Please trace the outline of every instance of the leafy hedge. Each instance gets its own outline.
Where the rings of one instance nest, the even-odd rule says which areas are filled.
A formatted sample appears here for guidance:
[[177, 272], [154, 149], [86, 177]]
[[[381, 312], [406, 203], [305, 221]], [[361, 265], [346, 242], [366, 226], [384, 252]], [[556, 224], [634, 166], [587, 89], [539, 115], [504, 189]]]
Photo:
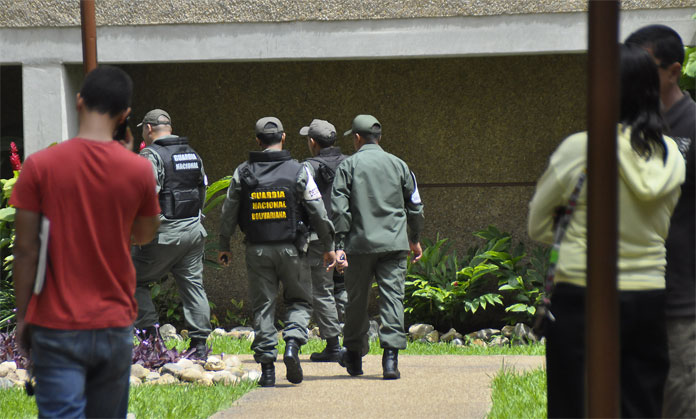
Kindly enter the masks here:
[[[417, 262], [408, 264], [404, 304], [407, 323], [431, 323], [439, 330], [446, 330], [452, 327], [460, 331], [470, 330], [472, 324], [482, 323], [476, 318], [486, 316], [490, 318], [488, 327], [496, 327], [502, 324], [532, 323], [536, 305], [540, 300], [543, 289], [543, 276], [547, 266], [548, 248], [536, 247], [528, 256], [522, 243], [511, 249], [511, 234], [502, 232], [492, 226], [472, 234], [486, 242], [482, 245], [470, 248], [463, 257], [458, 257], [449, 239], [424, 240], [423, 257]], [[490, 314], [497, 308], [499, 313]]]

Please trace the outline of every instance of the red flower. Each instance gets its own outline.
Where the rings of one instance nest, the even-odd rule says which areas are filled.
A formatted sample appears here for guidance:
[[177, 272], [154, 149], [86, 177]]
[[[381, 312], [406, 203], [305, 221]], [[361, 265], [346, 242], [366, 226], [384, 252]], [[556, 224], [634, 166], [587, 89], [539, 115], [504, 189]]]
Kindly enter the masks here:
[[139, 151], [143, 150], [146, 146], [145, 142], [143, 142], [145, 141], [141, 142], [139, 147]]
[[16, 142], [11, 142], [10, 145], [10, 151], [11, 153], [10, 158], [10, 162], [12, 166], [14, 171], [18, 171], [21, 170], [21, 161], [16, 144], [14, 143]]

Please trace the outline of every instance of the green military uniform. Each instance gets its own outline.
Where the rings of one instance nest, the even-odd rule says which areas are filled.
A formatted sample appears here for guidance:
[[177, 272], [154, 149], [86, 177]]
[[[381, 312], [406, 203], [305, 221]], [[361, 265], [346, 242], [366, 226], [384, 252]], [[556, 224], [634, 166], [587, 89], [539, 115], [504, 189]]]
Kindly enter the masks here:
[[[275, 310], [279, 281], [283, 283], [283, 297], [287, 310], [287, 316], [282, 334], [285, 341], [292, 339], [303, 345], [307, 340], [307, 329], [310, 317], [312, 296], [310, 279], [306, 270], [307, 266], [293, 241], [277, 242], [259, 242], [256, 237], [245, 231], [246, 254], [245, 258], [248, 274], [249, 292], [253, 313], [253, 325], [255, 332], [255, 338], [252, 344], [255, 359], [258, 363], [265, 364], [274, 362], [277, 357], [278, 334], [275, 325]], [[255, 161], [291, 161], [296, 168], [295, 193], [297, 206], [301, 206], [306, 213], [309, 223], [318, 234], [320, 244], [319, 249], [324, 252], [333, 251], [333, 226], [327, 217], [326, 212], [316, 185], [306, 168], [290, 158], [289, 151], [276, 151], [267, 149], [263, 152], [251, 152], [249, 162], [244, 163], [235, 169], [222, 210], [220, 234], [220, 251], [229, 252], [230, 237], [234, 234], [237, 224], [244, 229], [245, 217], [254, 221], [260, 213], [244, 214], [244, 201], [255, 199], [244, 196], [244, 171], [249, 168], [253, 174]], [[286, 208], [289, 214], [292, 208]]]
[[[139, 329], [147, 329], [159, 322], [157, 311], [151, 299], [149, 284], [162, 278], [171, 272], [176, 282], [183, 309], [184, 318], [189, 328], [189, 335], [192, 339], [205, 340], [211, 332], [209, 303], [203, 285], [203, 265], [206, 231], [201, 223], [201, 215], [179, 219], [169, 219], [160, 214], [161, 223], [154, 241], [145, 245], [132, 247], [132, 258], [136, 271], [137, 283], [135, 295], [138, 306], [138, 316], [134, 326]], [[165, 170], [163, 162], [158, 153], [149, 148], [144, 148], [140, 154], [152, 162], [157, 183], [157, 192], [160, 193], [165, 180]], [[171, 139], [179, 138], [173, 134], [156, 139], [155, 144]], [[205, 173], [201, 163], [201, 175], [205, 180]]]
[[343, 345], [350, 351], [365, 355], [369, 349], [368, 340], [369, 321], [367, 310], [369, 293], [374, 276], [379, 287], [379, 305], [381, 324], [379, 335], [382, 348], [405, 349], [407, 342], [404, 326], [403, 296], [409, 241], [417, 244], [423, 224], [423, 210], [414, 177], [402, 160], [386, 152], [378, 144], [365, 144], [337, 168], [332, 190], [332, 218], [336, 231], [337, 249], [342, 249], [346, 252], [348, 264], [345, 274], [345, 283], [348, 295]]

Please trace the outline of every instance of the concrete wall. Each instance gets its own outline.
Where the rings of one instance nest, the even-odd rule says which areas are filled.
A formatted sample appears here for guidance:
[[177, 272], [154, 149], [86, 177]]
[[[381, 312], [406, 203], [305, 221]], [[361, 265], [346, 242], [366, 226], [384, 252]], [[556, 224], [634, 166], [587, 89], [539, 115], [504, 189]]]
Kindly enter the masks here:
[[[548, 156], [562, 138], [583, 128], [585, 109], [585, 54], [375, 61], [293, 62], [127, 65], [121, 66], [133, 77], [135, 88], [133, 111], [135, 121], [154, 106], [166, 109], [172, 116], [176, 133], [189, 136], [193, 145], [202, 156], [211, 181], [229, 174], [247, 157], [247, 151], [255, 148], [253, 126], [258, 117], [274, 115], [281, 119], [287, 131], [287, 146], [295, 158], [302, 159], [309, 155], [305, 139], [299, 136], [298, 130], [316, 117], [331, 120], [340, 132], [348, 129], [355, 113], [372, 113], [383, 123], [383, 147], [406, 161], [418, 176], [426, 213], [425, 237], [434, 238], [438, 235], [453, 239], [461, 251], [473, 243], [472, 232], [492, 224], [513, 234], [516, 240], [525, 239], [527, 203], [533, 192], [533, 184], [546, 165]], [[231, 268], [223, 270], [207, 269], [205, 282], [211, 299], [224, 313], [229, 297], [246, 298], [246, 273], [244, 268], [242, 236], [239, 232], [231, 243], [235, 256]], [[210, 240], [216, 240], [219, 210], [206, 219]], [[343, 150], [352, 152], [349, 140], [341, 136], [339, 143]]]
[[[160, 24], [241, 23], [311, 21], [371, 20], [465, 16], [493, 16], [527, 14], [582, 12], [587, 10], [587, 0], [493, 0], [479, 1], [423, 0], [214, 0], [175, 0], [163, 1], [141, 0], [98, 0], [96, 4], [97, 25], [123, 26]], [[0, 0], [0, 27], [43, 27], [80, 26], [79, 4], [64, 0]], [[693, 0], [625, 0], [620, 3], [623, 10], [679, 8], [694, 6]]]

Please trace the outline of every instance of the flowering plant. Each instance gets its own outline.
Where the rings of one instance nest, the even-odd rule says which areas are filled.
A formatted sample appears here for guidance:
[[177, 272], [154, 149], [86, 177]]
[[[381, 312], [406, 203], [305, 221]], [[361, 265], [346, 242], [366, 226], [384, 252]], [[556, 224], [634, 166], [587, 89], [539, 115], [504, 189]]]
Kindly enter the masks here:
[[11, 142], [10, 145], [10, 150], [11, 154], [10, 157], [10, 161], [14, 171], [18, 171], [21, 170], [21, 162], [17, 147], [15, 143], [16, 142]]
[[14, 170], [13, 177], [9, 179], [0, 179], [0, 185], [2, 188], [2, 195], [0, 195], [0, 250], [3, 256], [3, 272], [0, 276], [0, 321], [3, 325], [13, 323], [15, 316], [15, 307], [14, 290], [11, 278], [13, 261], [13, 255], [5, 250], [10, 249], [14, 246], [15, 230], [14, 225], [15, 209], [8, 204], [15, 183], [16, 183], [21, 167], [21, 162], [16, 144], [13, 141], [10, 145], [10, 161]]

